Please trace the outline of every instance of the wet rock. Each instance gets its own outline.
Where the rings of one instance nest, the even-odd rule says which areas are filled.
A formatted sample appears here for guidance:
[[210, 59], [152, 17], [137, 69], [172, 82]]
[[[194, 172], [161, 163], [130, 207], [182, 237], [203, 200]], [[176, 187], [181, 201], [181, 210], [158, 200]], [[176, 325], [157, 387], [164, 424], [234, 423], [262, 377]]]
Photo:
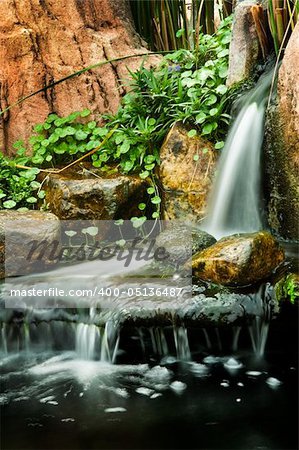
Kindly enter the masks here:
[[193, 257], [192, 268], [195, 275], [199, 278], [219, 284], [228, 285], [246, 285], [251, 284], [268, 277], [271, 273], [284, 259], [284, 253], [275, 239], [265, 230], [260, 232], [236, 235], [225, 237], [212, 246], [198, 253]]
[[87, 172], [83, 169], [74, 169], [66, 171], [61, 174], [51, 174], [45, 184], [46, 196], [46, 200], [49, 205], [50, 210], [61, 219], [74, 220], [82, 219], [95, 220], [129, 219], [134, 216], [139, 215], [138, 204], [147, 201], [147, 193], [146, 195], [147, 182], [138, 176], [113, 174], [109, 175], [97, 169], [93, 168]]
[[156, 247], [164, 247], [169, 255], [168, 261], [173, 262], [183, 262], [196, 253], [216, 243], [216, 239], [209, 234], [191, 225], [186, 225], [181, 222], [169, 221], [167, 224], [166, 229], [161, 232], [156, 239]]
[[216, 154], [211, 143], [198, 136], [192, 137], [188, 137], [188, 130], [180, 124], [176, 124], [170, 131], [163, 144], [160, 155], [161, 163], [159, 175], [162, 189], [164, 196], [164, 219], [180, 219], [198, 221], [203, 219], [207, 201], [207, 197], [211, 187], [216, 161]]
[[273, 230], [286, 239], [299, 239], [299, 187], [298, 183], [299, 163], [299, 66], [299, 22], [295, 28], [286, 49], [278, 78], [278, 91], [277, 102], [268, 113], [266, 124], [266, 138], [265, 142], [266, 166], [268, 185], [268, 221]]
[[[57, 260], [51, 256], [52, 250], [55, 256], [60, 252], [60, 223], [58, 218], [53, 214], [47, 212], [35, 211], [26, 212], [10, 211], [0, 211], [0, 278], [11, 276], [21, 275], [44, 270], [49, 268], [56, 264]], [[47, 250], [39, 260], [39, 249], [43, 254], [43, 249]], [[30, 253], [33, 247], [37, 249], [30, 258]]]
[[235, 9], [232, 33], [232, 38], [230, 46], [229, 63], [229, 69], [227, 81], [227, 85], [231, 86], [236, 83], [242, 82], [251, 76], [254, 69], [261, 57], [261, 50], [252, 11], [252, 7], [256, 7], [257, 1], [247, 0], [237, 4]]

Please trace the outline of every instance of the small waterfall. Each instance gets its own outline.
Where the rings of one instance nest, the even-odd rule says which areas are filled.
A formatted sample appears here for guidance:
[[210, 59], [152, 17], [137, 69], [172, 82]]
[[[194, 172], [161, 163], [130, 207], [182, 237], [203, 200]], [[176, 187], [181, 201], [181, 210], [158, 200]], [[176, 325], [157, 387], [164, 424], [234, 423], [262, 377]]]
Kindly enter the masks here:
[[252, 324], [248, 326], [249, 333], [251, 338], [252, 348], [255, 354], [260, 357], [264, 356], [265, 349], [267, 341], [269, 328], [269, 322], [265, 320], [261, 317], [256, 316]]
[[79, 323], [77, 326], [76, 335], [76, 352], [79, 358], [90, 360], [95, 359], [96, 353], [96, 346], [97, 342], [100, 338], [100, 330], [96, 325], [92, 324]]
[[179, 360], [186, 361], [190, 361], [191, 359], [191, 354], [189, 345], [189, 341], [188, 337], [187, 330], [184, 326], [176, 327], [176, 325], [173, 329], [175, 345], [176, 349], [177, 357]]
[[220, 159], [217, 173], [208, 206], [207, 216], [203, 228], [218, 239], [224, 236], [236, 233], [257, 231], [263, 228], [263, 222], [261, 214], [261, 151], [263, 140], [264, 117], [268, 92], [272, 78], [272, 73], [261, 79], [256, 88], [246, 97], [245, 102], [230, 131]]
[[157, 355], [160, 356], [167, 356], [169, 355], [169, 351], [167, 342], [163, 328], [157, 327], [151, 327], [150, 330], [150, 334], [153, 352]]

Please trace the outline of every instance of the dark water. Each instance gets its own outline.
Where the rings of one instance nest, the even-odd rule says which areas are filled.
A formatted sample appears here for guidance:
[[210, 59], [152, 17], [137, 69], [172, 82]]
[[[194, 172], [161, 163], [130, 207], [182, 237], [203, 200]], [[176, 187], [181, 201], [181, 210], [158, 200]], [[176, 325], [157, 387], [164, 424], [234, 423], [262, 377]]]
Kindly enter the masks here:
[[[158, 361], [151, 358], [141, 364], [128, 364], [134, 360], [133, 347], [120, 355], [118, 364], [114, 365], [93, 361], [79, 361], [73, 352], [29, 354], [11, 354], [1, 359], [1, 449], [49, 449], [188, 449], [297, 449], [298, 398], [297, 389], [297, 318], [294, 309], [281, 313], [279, 319], [271, 324], [267, 350], [264, 358], [257, 358], [249, 351], [241, 350], [232, 356], [244, 366], [234, 371], [226, 367], [230, 354], [221, 354], [205, 359], [210, 354], [204, 351], [193, 354], [193, 361], [180, 363], [168, 358]], [[280, 381], [274, 387], [270, 377]], [[108, 408], [123, 408], [114, 410]]]

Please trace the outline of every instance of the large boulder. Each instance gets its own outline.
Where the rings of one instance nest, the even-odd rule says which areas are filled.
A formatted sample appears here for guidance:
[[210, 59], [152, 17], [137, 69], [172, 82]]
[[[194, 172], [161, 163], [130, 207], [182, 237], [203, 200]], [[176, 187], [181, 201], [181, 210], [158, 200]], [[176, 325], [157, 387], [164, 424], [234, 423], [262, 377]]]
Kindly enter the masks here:
[[163, 144], [160, 155], [161, 161], [159, 176], [163, 195], [164, 215], [164, 219], [180, 219], [192, 221], [199, 221], [204, 218], [208, 194], [211, 188], [217, 157], [212, 144], [201, 137], [189, 137], [187, 129], [180, 124], [176, 124], [170, 131]]
[[232, 31], [232, 38], [230, 46], [229, 61], [229, 70], [227, 80], [227, 85], [231, 86], [236, 83], [242, 82], [250, 77], [255, 67], [261, 58], [262, 54], [261, 46], [260, 45], [252, 8], [257, 8], [257, 2], [253, 0], [246, 0], [238, 3], [235, 9]]
[[[36, 211], [25, 212], [11, 211], [0, 211], [0, 278], [12, 276], [23, 275], [29, 273], [42, 271], [51, 267], [57, 263], [57, 257], [61, 251], [60, 230], [60, 221], [55, 215], [48, 212]], [[32, 252], [33, 248], [37, 250]]]
[[278, 77], [278, 87], [277, 104], [273, 106], [268, 113], [266, 125], [266, 164], [268, 191], [268, 218], [271, 228], [285, 238], [294, 240], [299, 238], [299, 187], [298, 183], [299, 167], [299, 56], [299, 22], [295, 28], [286, 49]]
[[203, 280], [225, 285], [249, 285], [264, 279], [268, 277], [271, 273], [284, 259], [284, 253], [277, 242], [270, 233], [263, 231], [245, 234], [238, 234], [223, 238], [210, 247], [198, 253], [193, 257], [192, 268], [195, 276]]
[[93, 168], [87, 171], [81, 168], [74, 167], [59, 174], [50, 174], [46, 179], [44, 186], [46, 193], [46, 200], [49, 205], [50, 210], [61, 219], [66, 220], [98, 220], [129, 219], [134, 216], [139, 215], [138, 204], [147, 201], [147, 196], [146, 189], [148, 186], [147, 181], [143, 180], [138, 176], [130, 175], [120, 175], [116, 173], [107, 174], [98, 169]]

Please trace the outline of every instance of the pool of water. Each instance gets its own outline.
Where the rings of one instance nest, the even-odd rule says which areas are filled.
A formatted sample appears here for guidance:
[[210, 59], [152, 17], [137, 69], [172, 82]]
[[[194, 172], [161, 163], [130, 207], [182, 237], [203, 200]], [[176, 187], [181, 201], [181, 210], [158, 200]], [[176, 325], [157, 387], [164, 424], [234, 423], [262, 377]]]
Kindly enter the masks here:
[[62, 449], [240, 449], [297, 449], [297, 397], [297, 353], [295, 315], [290, 322], [287, 334], [281, 315], [281, 319], [271, 324], [268, 346], [264, 358], [260, 358], [245, 350], [231, 354], [200, 352], [192, 355], [192, 362], [179, 362], [173, 357], [165, 357], [160, 360], [151, 358], [140, 363], [129, 363], [135, 359], [130, 351], [122, 352], [116, 365], [97, 361], [80, 360], [76, 353], [67, 351], [31, 353], [21, 352], [1, 356], [1, 449], [55, 450]]

